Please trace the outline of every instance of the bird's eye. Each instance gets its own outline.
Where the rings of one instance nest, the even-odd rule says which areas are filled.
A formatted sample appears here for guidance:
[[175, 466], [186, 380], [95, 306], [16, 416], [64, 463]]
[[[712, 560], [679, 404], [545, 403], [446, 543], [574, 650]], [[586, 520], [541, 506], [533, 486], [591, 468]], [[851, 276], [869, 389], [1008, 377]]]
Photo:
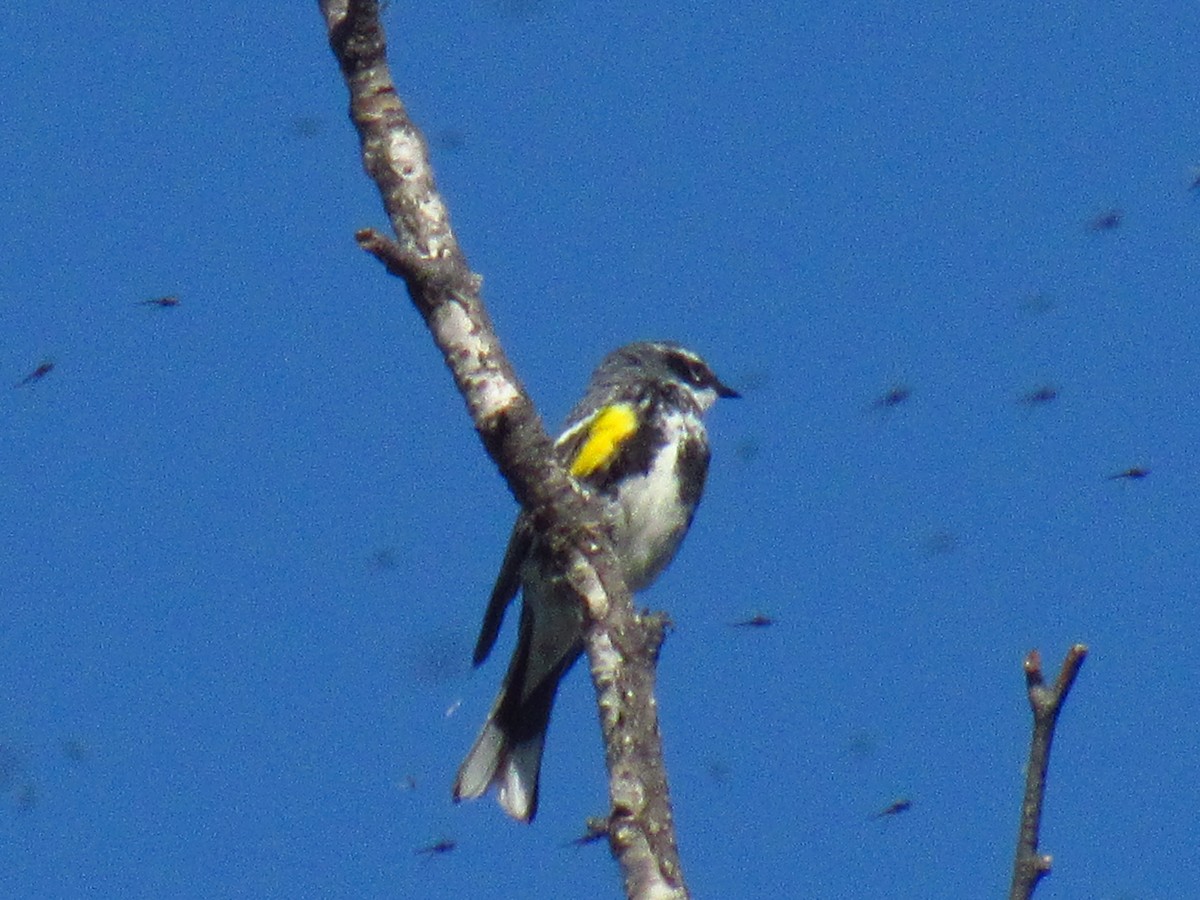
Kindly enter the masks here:
[[671, 369], [681, 380], [698, 387], [705, 387], [711, 385], [713, 378], [712, 374], [703, 363], [692, 358], [672, 354], [667, 361], [668, 365]]

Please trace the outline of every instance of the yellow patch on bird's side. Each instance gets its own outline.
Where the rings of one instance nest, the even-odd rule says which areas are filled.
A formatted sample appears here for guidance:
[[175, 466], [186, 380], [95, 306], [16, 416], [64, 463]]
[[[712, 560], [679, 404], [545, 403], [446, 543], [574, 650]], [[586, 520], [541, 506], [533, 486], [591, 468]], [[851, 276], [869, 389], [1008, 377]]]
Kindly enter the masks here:
[[625, 440], [637, 431], [637, 417], [633, 408], [627, 404], [614, 404], [598, 412], [587, 427], [587, 436], [571, 464], [570, 472], [573, 477], [586, 477], [609, 463]]

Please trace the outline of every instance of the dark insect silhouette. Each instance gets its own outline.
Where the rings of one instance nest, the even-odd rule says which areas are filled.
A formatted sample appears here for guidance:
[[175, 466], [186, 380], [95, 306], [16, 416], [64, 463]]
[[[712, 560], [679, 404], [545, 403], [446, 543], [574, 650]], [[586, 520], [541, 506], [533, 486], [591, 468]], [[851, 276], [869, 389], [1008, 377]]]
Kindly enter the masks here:
[[1049, 312], [1055, 308], [1055, 301], [1043, 293], [1039, 292], [1029, 295], [1022, 303], [1022, 308], [1027, 312], [1034, 315], [1040, 315]]
[[873, 402], [873, 407], [879, 409], [892, 408], [897, 406], [908, 400], [911, 395], [911, 390], [906, 386], [902, 385], [898, 385], [893, 387]]
[[1052, 402], [1058, 398], [1058, 389], [1051, 384], [1042, 385], [1027, 393], [1021, 398], [1021, 402], [1025, 405], [1030, 406], [1042, 405]]
[[291, 124], [291, 130], [297, 136], [303, 138], [311, 138], [320, 134], [324, 128], [324, 122], [319, 116], [297, 116], [292, 119]]
[[52, 361], [47, 360], [42, 362], [31, 372], [23, 379], [15, 384], [14, 387], [20, 387], [29, 385], [42, 379], [54, 369], [55, 365]]
[[390, 547], [381, 547], [372, 553], [370, 559], [370, 567], [376, 571], [392, 570], [397, 568], [398, 564], [394, 549]]
[[149, 306], [153, 306], [161, 308], [171, 308], [180, 305], [180, 300], [178, 296], [174, 295], [167, 295], [161, 297], [138, 301], [138, 305]]
[[1094, 232], [1110, 231], [1116, 229], [1121, 223], [1123, 216], [1122, 210], [1117, 209], [1109, 209], [1098, 214], [1089, 221], [1088, 229]]
[[419, 848], [413, 852], [417, 855], [424, 855], [428, 857], [453, 851], [457, 845], [456, 841], [451, 839], [442, 839], [424, 847]]
[[923, 543], [924, 550], [929, 556], [948, 554], [954, 551], [959, 543], [955, 534], [947, 530], [941, 529], [930, 532], [925, 537]]
[[736, 627], [759, 628], [768, 627], [775, 624], [775, 619], [763, 614], [759, 613], [747, 619], [732, 623], [730, 627]]
[[1116, 480], [1120, 479], [1131, 480], [1137, 480], [1144, 479], [1151, 471], [1142, 467], [1135, 466], [1118, 473], [1108, 476], [1108, 480]]
[[901, 798], [896, 800], [880, 811], [872, 816], [873, 819], [877, 819], [894, 816], [898, 815], [911, 809], [912, 805], [912, 801], [907, 798]]

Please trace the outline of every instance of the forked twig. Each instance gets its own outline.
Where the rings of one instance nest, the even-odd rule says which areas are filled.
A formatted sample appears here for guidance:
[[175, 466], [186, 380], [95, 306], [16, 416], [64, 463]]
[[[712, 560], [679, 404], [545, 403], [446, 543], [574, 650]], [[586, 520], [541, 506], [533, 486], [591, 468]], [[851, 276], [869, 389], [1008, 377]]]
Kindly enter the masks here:
[[1039, 834], [1047, 772], [1056, 723], [1062, 707], [1088, 652], [1086, 645], [1077, 644], [1070, 648], [1056, 680], [1052, 686], [1045, 685], [1040, 654], [1035, 648], [1028, 655], [1024, 663], [1028, 695], [1034, 718], [1034, 722], [1013, 875], [1009, 896], [1010, 900], [1029, 900], [1040, 879], [1050, 872], [1053, 858], [1048, 854], [1040, 854], [1038, 850]]

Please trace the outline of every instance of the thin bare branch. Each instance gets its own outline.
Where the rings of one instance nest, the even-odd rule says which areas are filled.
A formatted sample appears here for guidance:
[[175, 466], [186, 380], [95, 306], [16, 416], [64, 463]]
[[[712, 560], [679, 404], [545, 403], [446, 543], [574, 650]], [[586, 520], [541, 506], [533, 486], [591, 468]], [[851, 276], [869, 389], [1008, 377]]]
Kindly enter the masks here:
[[687, 898], [673, 828], [654, 699], [654, 667], [662, 635], [661, 621], [635, 613], [600, 515], [552, 456], [552, 444], [495, 335], [480, 296], [481, 279], [471, 271], [453, 233], [447, 208], [436, 188], [425, 140], [395, 91], [388, 68], [378, 0], [320, 0], [331, 44], [350, 92], [350, 115], [360, 136], [364, 166], [378, 188], [396, 236], [394, 240], [370, 229], [357, 233], [359, 244], [403, 280], [450, 368], [481, 439], [519, 502], [530, 512], [548, 553], [587, 608], [586, 642], [598, 701], [610, 778], [609, 843], [623, 870], [627, 895], [632, 898]]
[[1033, 712], [1034, 722], [1013, 875], [1009, 896], [1011, 900], [1029, 900], [1039, 881], [1051, 871], [1052, 856], [1039, 853], [1039, 833], [1050, 753], [1058, 716], [1088, 652], [1086, 645], [1076, 644], [1069, 650], [1054, 685], [1047, 688], [1042, 671], [1040, 653], [1035, 649], [1028, 654], [1024, 664], [1029, 701]]

